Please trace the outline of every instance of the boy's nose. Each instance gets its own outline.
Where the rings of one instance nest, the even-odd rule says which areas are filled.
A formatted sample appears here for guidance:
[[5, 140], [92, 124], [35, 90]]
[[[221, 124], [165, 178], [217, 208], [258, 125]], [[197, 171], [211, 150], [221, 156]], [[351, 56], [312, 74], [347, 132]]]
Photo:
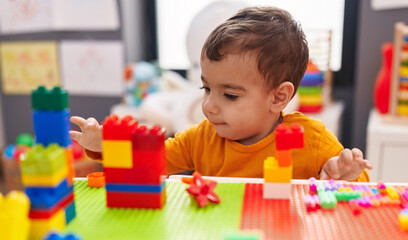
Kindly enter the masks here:
[[215, 97], [208, 96], [203, 98], [203, 111], [212, 114], [218, 114], [220, 111], [219, 107], [218, 107], [214, 98]]

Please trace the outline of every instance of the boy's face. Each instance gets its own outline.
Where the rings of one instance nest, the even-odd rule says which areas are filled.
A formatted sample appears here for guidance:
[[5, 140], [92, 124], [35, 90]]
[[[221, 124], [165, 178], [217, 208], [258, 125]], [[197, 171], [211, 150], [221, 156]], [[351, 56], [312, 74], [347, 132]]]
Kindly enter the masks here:
[[264, 88], [264, 79], [258, 71], [256, 57], [250, 54], [243, 55], [229, 54], [219, 61], [210, 61], [206, 56], [201, 60], [202, 76], [202, 80], [204, 92], [202, 103], [202, 109], [204, 114], [213, 125], [220, 136], [228, 139], [237, 141], [245, 145], [253, 144], [261, 140], [271, 132], [280, 114], [271, 111], [271, 103], [273, 100], [273, 91], [267, 93]]

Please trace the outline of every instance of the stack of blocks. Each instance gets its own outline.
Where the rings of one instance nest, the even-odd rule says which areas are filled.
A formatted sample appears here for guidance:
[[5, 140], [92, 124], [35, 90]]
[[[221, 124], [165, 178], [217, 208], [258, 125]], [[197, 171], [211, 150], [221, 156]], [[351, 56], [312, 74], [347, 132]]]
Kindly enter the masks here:
[[305, 74], [298, 88], [298, 90], [300, 101], [300, 105], [299, 110], [300, 112], [309, 113], [320, 112], [322, 108], [323, 97], [322, 95], [323, 74], [310, 60]]
[[165, 173], [166, 169], [165, 148], [164, 144], [165, 136], [165, 130], [161, 127], [157, 126], [150, 128], [142, 125], [138, 126], [137, 120], [128, 115], [120, 120], [117, 116], [113, 115], [106, 118], [103, 124], [103, 140], [102, 144], [104, 163], [104, 169], [106, 181], [106, 198], [108, 207], [139, 208], [162, 208], [166, 200], [165, 183]]
[[405, 36], [402, 44], [401, 55], [401, 65], [399, 73], [400, 75], [399, 87], [398, 100], [397, 110], [398, 114], [402, 115], [403, 116], [408, 116], [408, 56], [407, 58], [408, 52], [408, 36]]
[[289, 199], [291, 191], [290, 182], [292, 178], [293, 171], [291, 149], [298, 148], [303, 148], [303, 128], [298, 124], [294, 124], [289, 128], [283, 124], [279, 124], [276, 129], [276, 159], [273, 157], [268, 157], [264, 162], [264, 179], [265, 181], [263, 191], [263, 197], [267, 199]]
[[0, 192], [0, 227], [1, 239], [24, 240], [28, 239], [28, 235], [30, 224], [28, 214], [30, 206], [30, 202], [26, 194], [22, 192], [18, 191], [11, 191], [5, 198]]
[[43, 237], [50, 229], [54, 229], [63, 230], [68, 223], [76, 216], [73, 188], [73, 178], [74, 170], [73, 166], [72, 143], [69, 136], [70, 123], [69, 118], [70, 112], [68, 108], [68, 97], [67, 92], [57, 87], [52, 90], [48, 90], [43, 87], [40, 87], [32, 93], [33, 120], [36, 139], [36, 144], [21, 160], [21, 172], [23, 185], [25, 186], [25, 191], [31, 201], [31, 207], [29, 215], [31, 222], [30, 238], [38, 239]]

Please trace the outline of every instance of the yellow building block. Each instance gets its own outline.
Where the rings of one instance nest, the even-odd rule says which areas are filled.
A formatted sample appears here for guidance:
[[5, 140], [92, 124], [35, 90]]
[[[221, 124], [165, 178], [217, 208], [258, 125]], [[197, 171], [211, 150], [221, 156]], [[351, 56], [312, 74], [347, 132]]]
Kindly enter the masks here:
[[293, 168], [292, 166], [284, 167], [279, 167], [278, 164], [277, 160], [273, 157], [268, 157], [264, 162], [264, 178], [265, 182], [276, 183], [290, 183], [293, 173]]
[[104, 167], [113, 168], [133, 168], [133, 158], [132, 143], [131, 141], [115, 140], [103, 140], [102, 144], [103, 154], [103, 161]]
[[51, 175], [29, 175], [23, 174], [22, 177], [22, 181], [23, 185], [28, 186], [54, 186], [61, 182], [63, 179], [67, 177], [67, 169], [65, 165], [64, 168], [61, 169], [57, 172]]
[[404, 214], [399, 214], [398, 218], [399, 224], [401, 230], [408, 231], [408, 215]]
[[37, 239], [42, 239], [46, 235], [48, 231], [53, 230], [61, 231], [66, 227], [65, 210], [63, 209], [59, 210], [55, 215], [48, 219], [31, 219], [31, 221], [30, 238]]
[[12, 191], [5, 197], [0, 193], [0, 239], [26, 240], [28, 237], [30, 222], [28, 217], [30, 206], [30, 201], [26, 194], [22, 192], [18, 191]]

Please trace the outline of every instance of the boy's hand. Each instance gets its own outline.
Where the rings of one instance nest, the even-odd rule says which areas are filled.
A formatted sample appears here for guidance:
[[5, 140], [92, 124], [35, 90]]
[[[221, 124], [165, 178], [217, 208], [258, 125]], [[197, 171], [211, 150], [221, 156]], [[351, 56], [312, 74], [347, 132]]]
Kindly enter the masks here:
[[349, 149], [344, 149], [340, 154], [340, 156], [333, 157], [326, 163], [321, 171], [320, 178], [322, 180], [326, 180], [330, 179], [351, 181], [357, 178], [361, 174], [364, 169], [372, 169], [373, 167], [371, 163], [363, 158], [363, 153], [359, 149], [355, 148], [351, 150]]
[[74, 131], [69, 131], [70, 137], [74, 140], [78, 142], [82, 147], [88, 150], [95, 152], [102, 152], [102, 126], [100, 126], [96, 119], [92, 118], [85, 119], [77, 116], [70, 117], [70, 121], [80, 127], [82, 132]]

